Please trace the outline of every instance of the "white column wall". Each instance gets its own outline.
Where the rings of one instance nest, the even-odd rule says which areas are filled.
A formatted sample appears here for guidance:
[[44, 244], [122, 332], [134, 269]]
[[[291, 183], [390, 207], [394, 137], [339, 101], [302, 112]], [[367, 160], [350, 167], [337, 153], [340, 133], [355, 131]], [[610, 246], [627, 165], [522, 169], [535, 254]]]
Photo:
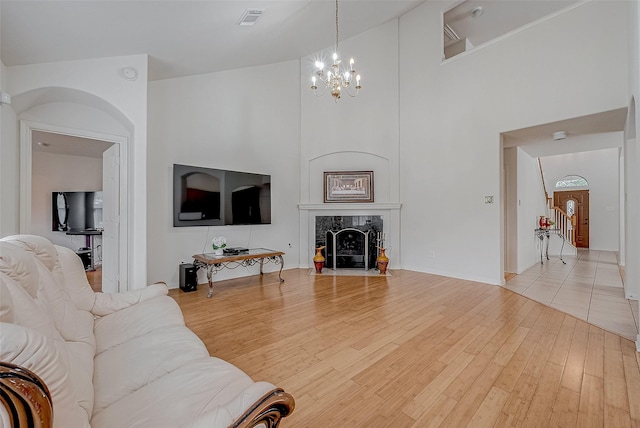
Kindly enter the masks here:
[[[6, 67], [8, 90], [14, 97], [44, 88], [62, 88], [81, 91], [95, 96], [105, 101], [130, 121], [133, 126], [133, 134], [130, 142], [129, 177], [129, 199], [130, 219], [129, 224], [130, 240], [129, 244], [130, 264], [129, 287], [138, 288], [147, 285], [146, 270], [147, 259], [146, 218], [146, 199], [147, 195], [146, 174], [147, 128], [147, 55], [142, 55], [121, 57], [105, 58], [91, 60], [48, 63], [20, 66]], [[5, 173], [12, 184], [12, 190], [17, 191], [20, 185], [19, 174], [19, 165], [17, 155]], [[19, 142], [16, 129], [10, 137], [2, 140], [3, 150], [18, 153]], [[120, 76], [123, 67], [135, 67], [138, 72], [138, 80], [130, 81]], [[13, 208], [5, 210], [3, 202], [3, 217], [16, 215]], [[3, 219], [3, 223], [14, 224], [18, 219]], [[32, 107], [37, 104], [27, 104], [25, 108]]]
[[[400, 63], [401, 199], [405, 200], [402, 211], [402, 251], [404, 268], [499, 284], [503, 279], [501, 204], [495, 200], [501, 196], [500, 132], [623, 107], [628, 103], [627, 29], [619, 23], [627, 21], [628, 7], [627, 2], [589, 2], [504, 38], [442, 62], [442, 15], [454, 2], [426, 2], [400, 19], [399, 52]], [[485, 196], [494, 196], [495, 204], [485, 204]]]
[[[16, 115], [12, 105], [2, 105], [0, 108], [0, 199], [2, 202], [0, 209], [0, 237], [11, 235], [19, 232], [19, 186], [16, 186], [17, 165], [19, 165], [19, 145], [16, 143], [18, 138]], [[4, 64], [0, 62], [0, 88], [4, 91], [9, 92], [7, 81], [7, 73]]]
[[[345, 95], [336, 103], [328, 92], [317, 98], [310, 89], [311, 77], [316, 59], [321, 58], [325, 64], [330, 63], [333, 47], [301, 59], [301, 152], [298, 161], [301, 173], [300, 192], [300, 239], [299, 258], [303, 267], [312, 266], [311, 262], [314, 252], [313, 219], [316, 214], [325, 215], [324, 210], [330, 210], [332, 216], [356, 212], [362, 215], [384, 213], [385, 231], [387, 235], [387, 245], [394, 248], [390, 253], [390, 268], [400, 267], [400, 246], [399, 147], [398, 71], [398, 21], [394, 20], [369, 31], [341, 42], [339, 55], [345, 61], [354, 56], [356, 69], [362, 75], [362, 89], [356, 98]], [[348, 204], [323, 204], [323, 172], [328, 171], [374, 171], [374, 203]]]
[[[629, 77], [630, 95], [628, 101], [630, 109], [630, 115], [625, 134], [625, 151], [624, 158], [625, 164], [624, 168], [626, 176], [625, 185], [626, 198], [625, 205], [626, 234], [625, 245], [625, 259], [629, 262], [625, 263], [625, 292], [627, 296], [632, 296], [637, 299], [640, 295], [640, 263], [636, 263], [640, 258], [640, 226], [637, 220], [640, 216], [640, 182], [639, 178], [640, 164], [640, 156], [638, 148], [638, 136], [640, 134], [640, 5], [637, 1], [631, 1], [629, 8], [628, 21], [630, 32], [628, 47], [629, 63]], [[636, 341], [636, 347], [640, 351], [640, 334]]]

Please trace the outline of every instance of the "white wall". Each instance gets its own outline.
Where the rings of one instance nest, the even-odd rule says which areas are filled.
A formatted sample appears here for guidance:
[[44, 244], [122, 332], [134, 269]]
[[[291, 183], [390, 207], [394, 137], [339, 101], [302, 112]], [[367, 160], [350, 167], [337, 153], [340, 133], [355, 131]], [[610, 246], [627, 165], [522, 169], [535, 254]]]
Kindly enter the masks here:
[[102, 159], [88, 157], [64, 155], [34, 151], [32, 158], [32, 233], [46, 237], [56, 244], [75, 250], [86, 245], [84, 236], [70, 236], [63, 232], [52, 231], [52, 192], [65, 191], [97, 191], [102, 190]]
[[[285, 269], [298, 267], [297, 247], [298, 237], [297, 201], [300, 178], [300, 125], [299, 61], [290, 61], [271, 65], [196, 76], [150, 82], [149, 89], [148, 214], [147, 230], [148, 272], [149, 281], [164, 280], [173, 288], [179, 285], [179, 261], [191, 262], [194, 254], [211, 251], [210, 243], [213, 236], [226, 236], [229, 246], [262, 247], [285, 251]], [[173, 163], [266, 174], [272, 177], [271, 195], [272, 225], [192, 227], [173, 227], [172, 210], [172, 167]], [[224, 270], [216, 275], [216, 280], [258, 273], [258, 267]], [[273, 265], [265, 265], [265, 271], [278, 269]], [[200, 272], [199, 283], [205, 282], [204, 274]]]
[[541, 241], [534, 234], [534, 229], [539, 227], [539, 216], [548, 214], [544, 193], [537, 160], [529, 156], [522, 148], [517, 147], [518, 196], [517, 208], [518, 214], [517, 257], [517, 274], [521, 273], [536, 263], [540, 262]]
[[[0, 237], [15, 234], [19, 232], [19, 188], [15, 184], [15, 175], [17, 172], [16, 168], [19, 163], [19, 145], [12, 143], [17, 141], [17, 126], [16, 115], [12, 105], [2, 105], [0, 108], [0, 199], [2, 202], [0, 209]], [[0, 61], [0, 89], [9, 93], [7, 82], [7, 74], [5, 66]]]
[[404, 268], [498, 284], [503, 281], [503, 263], [501, 252], [503, 228], [499, 202], [485, 205], [484, 196], [493, 195], [495, 200], [501, 196], [500, 132], [625, 107], [628, 102], [627, 30], [621, 23], [627, 20], [628, 6], [626, 2], [590, 2], [504, 38], [442, 62], [442, 14], [454, 2], [426, 2], [400, 19], [400, 145], [402, 218], [403, 232], [402, 248]]
[[[618, 148], [553, 156], [541, 158], [545, 181], [550, 198], [555, 190], [555, 184], [558, 180], [567, 175], [578, 175], [584, 177], [588, 182], [590, 208], [588, 213], [589, 223], [589, 248], [596, 250], [619, 251], [619, 196], [618, 177], [619, 173], [618, 160]], [[617, 132], [618, 138], [622, 141], [622, 134]]]
[[[630, 95], [628, 101], [630, 109], [630, 114], [625, 132], [625, 163], [624, 170], [626, 175], [625, 186], [626, 198], [625, 207], [626, 213], [625, 217], [626, 221], [625, 257], [627, 261], [625, 268], [625, 292], [627, 296], [631, 296], [637, 299], [640, 295], [640, 263], [636, 263], [640, 258], [640, 225], [637, 219], [640, 218], [640, 150], [638, 150], [638, 135], [640, 135], [640, 5], [636, 2], [631, 2], [628, 17], [630, 32], [628, 50], [630, 69], [629, 77]], [[640, 334], [635, 346], [640, 350]]]
[[[130, 266], [127, 288], [138, 288], [147, 285], [146, 272], [146, 203], [147, 193], [146, 170], [147, 132], [147, 55], [125, 56], [90, 60], [57, 62], [20, 66], [6, 67], [8, 89], [14, 98], [14, 110], [19, 114], [41, 104], [60, 101], [74, 102], [103, 110], [128, 128], [131, 136], [128, 149], [129, 221], [129, 244]], [[19, 188], [19, 163], [16, 156], [6, 170], [14, 192]], [[3, 223], [13, 224], [18, 221], [14, 205], [2, 204]], [[16, 130], [11, 138], [2, 139], [3, 151], [18, 153], [19, 144]], [[138, 72], [138, 78], [135, 82], [124, 79], [120, 74], [123, 67], [135, 67]], [[73, 121], [73, 117], [65, 117], [69, 121]]]

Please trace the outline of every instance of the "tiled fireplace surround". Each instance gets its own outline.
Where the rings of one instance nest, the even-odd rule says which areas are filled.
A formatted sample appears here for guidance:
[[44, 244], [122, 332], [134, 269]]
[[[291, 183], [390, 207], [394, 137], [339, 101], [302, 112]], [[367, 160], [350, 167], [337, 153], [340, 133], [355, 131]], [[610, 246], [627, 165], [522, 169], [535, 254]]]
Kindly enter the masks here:
[[[317, 217], [346, 217], [355, 216], [360, 217], [373, 216], [376, 229], [381, 222], [383, 230], [379, 231], [385, 234], [385, 247], [390, 260], [389, 269], [400, 266], [399, 242], [400, 224], [400, 204], [382, 203], [333, 203], [329, 204], [299, 204], [300, 228], [300, 267], [313, 267], [312, 259], [315, 251], [318, 233], [316, 229], [316, 224], [327, 224], [327, 221], [317, 221]], [[380, 223], [376, 218], [381, 217]]]

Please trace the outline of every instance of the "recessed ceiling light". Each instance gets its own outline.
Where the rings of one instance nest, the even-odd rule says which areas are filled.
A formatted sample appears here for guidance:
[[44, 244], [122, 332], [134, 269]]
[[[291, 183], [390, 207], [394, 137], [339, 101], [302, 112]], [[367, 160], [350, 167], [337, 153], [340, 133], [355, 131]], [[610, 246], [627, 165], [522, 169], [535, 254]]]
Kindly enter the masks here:
[[478, 6], [471, 11], [471, 16], [475, 18], [479, 17], [483, 15], [484, 11], [483, 7], [479, 6]]

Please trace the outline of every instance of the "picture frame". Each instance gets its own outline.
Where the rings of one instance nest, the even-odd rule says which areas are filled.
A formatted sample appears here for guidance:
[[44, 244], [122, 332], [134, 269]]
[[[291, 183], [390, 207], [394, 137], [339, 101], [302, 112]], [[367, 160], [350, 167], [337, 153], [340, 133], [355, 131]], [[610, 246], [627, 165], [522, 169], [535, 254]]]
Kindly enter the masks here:
[[324, 203], [369, 203], [374, 201], [373, 171], [331, 171], [329, 172], [324, 172]]

